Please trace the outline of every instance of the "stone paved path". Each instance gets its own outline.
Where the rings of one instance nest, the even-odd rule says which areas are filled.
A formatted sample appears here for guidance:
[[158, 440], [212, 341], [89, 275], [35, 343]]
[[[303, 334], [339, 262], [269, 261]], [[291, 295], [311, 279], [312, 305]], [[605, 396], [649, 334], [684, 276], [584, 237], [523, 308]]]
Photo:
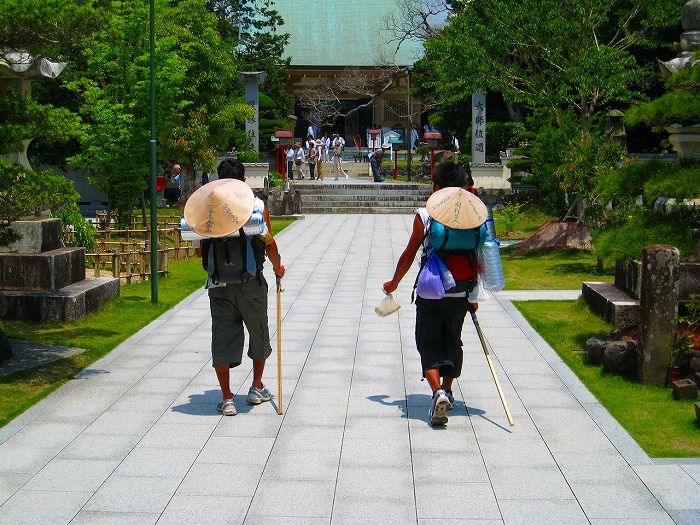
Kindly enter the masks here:
[[[232, 372], [239, 415], [224, 418], [214, 410], [220, 396], [210, 361], [210, 316], [205, 291], [199, 291], [134, 336], [69, 383], [0, 430], [0, 524], [222, 524], [270, 525], [413, 524], [481, 525], [542, 524], [700, 524], [700, 461], [651, 460], [610, 416], [512, 306], [511, 299], [573, 299], [580, 292], [502, 292], [480, 305], [479, 320], [493, 351], [491, 356], [516, 425], [509, 427], [472, 324], [464, 324], [465, 368], [455, 388], [457, 404], [445, 429], [432, 429], [428, 424], [429, 388], [421, 379], [413, 337], [415, 312], [409, 297], [416, 269], [407, 275], [397, 294], [403, 309], [388, 318], [378, 318], [373, 309], [382, 298], [381, 284], [388, 279], [407, 239], [414, 218], [400, 215], [315, 215], [296, 222], [277, 237], [287, 270], [282, 297], [283, 333], [283, 416], [277, 414], [275, 402], [249, 408], [244, 399], [251, 379], [250, 360]], [[276, 393], [276, 360], [273, 353], [266, 372], [268, 387]], [[270, 290], [271, 328], [275, 328], [275, 294]]]

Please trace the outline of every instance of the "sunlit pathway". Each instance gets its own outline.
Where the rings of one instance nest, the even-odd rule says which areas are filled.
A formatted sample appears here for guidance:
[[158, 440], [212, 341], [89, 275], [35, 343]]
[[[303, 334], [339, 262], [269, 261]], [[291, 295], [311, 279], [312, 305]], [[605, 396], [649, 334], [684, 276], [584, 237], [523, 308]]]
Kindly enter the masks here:
[[[225, 418], [214, 410], [220, 396], [210, 361], [210, 320], [207, 294], [200, 290], [0, 431], [0, 524], [244, 524], [248, 525], [435, 524], [700, 524], [700, 461], [651, 460], [597, 402], [511, 305], [511, 298], [573, 299], [579, 292], [502, 292], [480, 305], [479, 321], [492, 348], [492, 359], [516, 426], [509, 426], [472, 323], [464, 324], [465, 368], [455, 388], [457, 404], [445, 429], [433, 429], [428, 425], [429, 388], [420, 378], [420, 365], [413, 338], [415, 312], [409, 298], [417, 267], [403, 280], [398, 295], [402, 310], [382, 319], [373, 312], [408, 237], [413, 217], [408, 215], [314, 215], [294, 223], [277, 237], [287, 270], [282, 297], [283, 415], [277, 415], [277, 401], [249, 408], [244, 401], [250, 382], [250, 360], [233, 371], [239, 415]], [[266, 372], [267, 386], [277, 394], [277, 366], [274, 351]], [[270, 328], [276, 327], [275, 294], [270, 290]]]

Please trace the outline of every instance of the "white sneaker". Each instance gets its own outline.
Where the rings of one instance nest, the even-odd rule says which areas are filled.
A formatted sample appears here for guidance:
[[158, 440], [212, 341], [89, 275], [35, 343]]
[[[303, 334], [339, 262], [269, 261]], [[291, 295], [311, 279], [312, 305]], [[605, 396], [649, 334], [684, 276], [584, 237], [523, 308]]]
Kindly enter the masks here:
[[432, 426], [440, 426], [445, 425], [448, 421], [447, 412], [450, 402], [443, 389], [439, 389], [434, 392], [433, 397], [432, 405], [430, 413], [431, 418], [430, 422]]
[[261, 389], [258, 389], [252, 386], [250, 387], [249, 392], [247, 398], [247, 403], [256, 405], [265, 402], [270, 401], [271, 395], [268, 389], [263, 385]]
[[237, 414], [237, 410], [233, 399], [224, 400], [217, 405], [217, 411], [221, 412], [225, 416], [233, 416]]

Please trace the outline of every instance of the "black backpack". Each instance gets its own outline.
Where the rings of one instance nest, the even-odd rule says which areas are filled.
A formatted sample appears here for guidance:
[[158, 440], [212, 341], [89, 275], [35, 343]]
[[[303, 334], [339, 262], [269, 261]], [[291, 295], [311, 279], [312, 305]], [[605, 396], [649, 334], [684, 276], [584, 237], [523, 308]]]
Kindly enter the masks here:
[[265, 241], [258, 236], [246, 235], [242, 229], [228, 237], [206, 239], [202, 241], [202, 264], [208, 275], [211, 284], [215, 285], [233, 283], [245, 283], [255, 278], [260, 279], [265, 257]]

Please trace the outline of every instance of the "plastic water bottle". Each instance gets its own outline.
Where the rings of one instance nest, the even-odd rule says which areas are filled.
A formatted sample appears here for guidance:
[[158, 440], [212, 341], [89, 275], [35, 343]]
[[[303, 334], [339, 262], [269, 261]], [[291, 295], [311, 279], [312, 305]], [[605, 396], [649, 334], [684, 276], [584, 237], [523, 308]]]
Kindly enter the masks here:
[[254, 210], [250, 218], [247, 223], [243, 226], [243, 230], [246, 235], [264, 235], [266, 231], [266, 224], [264, 220], [263, 212], [260, 210]]
[[487, 231], [486, 236], [486, 241], [492, 241], [496, 240], [494, 220], [489, 209], [489, 215], [485, 223]]
[[479, 270], [483, 285], [486, 290], [495, 292], [502, 290], [505, 285], [505, 281], [500, 256], [499, 248], [500, 242], [496, 239], [491, 240], [487, 240], [479, 250]]
[[190, 226], [185, 222], [184, 216], [181, 216], [180, 222], [180, 226], [181, 236], [183, 240], [189, 241], [202, 240], [206, 238], [198, 234], [191, 230]]

